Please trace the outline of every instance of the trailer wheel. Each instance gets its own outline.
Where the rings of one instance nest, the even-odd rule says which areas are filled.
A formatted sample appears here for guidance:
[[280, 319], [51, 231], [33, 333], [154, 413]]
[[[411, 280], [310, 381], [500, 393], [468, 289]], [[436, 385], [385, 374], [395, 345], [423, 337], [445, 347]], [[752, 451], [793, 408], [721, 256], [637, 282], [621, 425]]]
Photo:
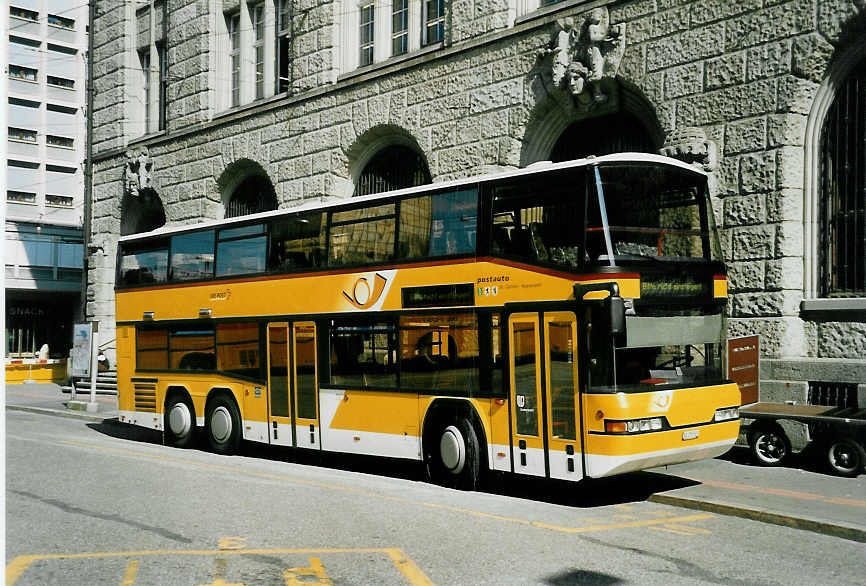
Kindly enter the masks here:
[[827, 455], [827, 462], [832, 472], [838, 475], [846, 477], [856, 477], [863, 468], [866, 461], [866, 453], [861, 445], [853, 439], [848, 437], [837, 437], [830, 440], [827, 446], [826, 457]]
[[751, 431], [748, 436], [748, 442], [753, 456], [758, 463], [764, 466], [768, 466], [773, 467], [781, 465], [791, 452], [791, 445], [789, 440], [780, 426], [774, 424], [772, 425], [762, 425]]

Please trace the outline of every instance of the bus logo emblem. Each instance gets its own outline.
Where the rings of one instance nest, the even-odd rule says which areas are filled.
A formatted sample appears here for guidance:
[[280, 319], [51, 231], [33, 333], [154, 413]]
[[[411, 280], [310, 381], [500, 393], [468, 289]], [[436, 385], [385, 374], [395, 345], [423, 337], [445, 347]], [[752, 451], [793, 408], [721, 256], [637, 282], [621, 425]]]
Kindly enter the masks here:
[[358, 309], [368, 309], [374, 305], [382, 296], [387, 282], [386, 278], [380, 274], [376, 273], [373, 280], [373, 284], [372, 289], [367, 277], [361, 277], [357, 279], [350, 294], [344, 290], [341, 292], [348, 302]]

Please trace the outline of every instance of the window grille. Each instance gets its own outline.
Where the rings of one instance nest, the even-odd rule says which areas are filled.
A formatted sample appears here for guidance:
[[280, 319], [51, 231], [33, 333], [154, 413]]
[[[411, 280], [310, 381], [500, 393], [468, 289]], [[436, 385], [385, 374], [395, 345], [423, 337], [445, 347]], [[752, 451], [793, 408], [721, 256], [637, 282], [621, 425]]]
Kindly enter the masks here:
[[359, 196], [426, 184], [431, 182], [429, 171], [423, 157], [411, 149], [404, 146], [394, 145], [383, 149], [366, 165], [358, 180], [354, 195]]
[[864, 165], [866, 158], [866, 67], [861, 67], [850, 75], [841, 86], [824, 122], [821, 139], [821, 197], [819, 207], [819, 235], [820, 293], [822, 297], [866, 297], [866, 184], [864, 177]]

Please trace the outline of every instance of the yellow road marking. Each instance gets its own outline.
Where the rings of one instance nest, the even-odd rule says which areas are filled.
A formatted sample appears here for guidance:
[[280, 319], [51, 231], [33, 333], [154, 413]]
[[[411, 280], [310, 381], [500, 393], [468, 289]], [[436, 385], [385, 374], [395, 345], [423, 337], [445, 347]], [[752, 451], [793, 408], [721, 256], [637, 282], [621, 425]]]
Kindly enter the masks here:
[[126, 570], [123, 581], [121, 582], [121, 586], [132, 586], [135, 582], [137, 575], [139, 564], [138, 560], [132, 560], [127, 563]]
[[246, 538], [242, 537], [234, 537], [229, 536], [219, 539], [219, 548], [222, 550], [229, 550], [242, 549], [246, 547]]
[[6, 569], [6, 586], [12, 586], [34, 561], [47, 560], [66, 560], [99, 559], [125, 557], [170, 556], [234, 556], [292, 554], [340, 554], [363, 553], [385, 553], [412, 586], [427, 586], [433, 584], [430, 580], [416, 564], [399, 548], [326, 548], [312, 549], [308, 548], [294, 549], [273, 548], [269, 549], [219, 550], [148, 550], [113, 552], [101, 552], [33, 555], [24, 555], [14, 558]]
[[[286, 570], [283, 575], [285, 586], [301, 586], [304, 584], [316, 584], [320, 586], [332, 586], [333, 583], [328, 576], [319, 558], [314, 557], [310, 559], [310, 568], [291, 568]], [[315, 577], [317, 581], [302, 580], [301, 577]]]
[[672, 524], [667, 524], [660, 527], [651, 527], [650, 529], [683, 535], [693, 536], [701, 534], [706, 535], [711, 534], [713, 532], [699, 527], [679, 525], [671, 523]]
[[351, 487], [300, 479], [283, 475], [256, 471], [241, 471], [233, 467], [181, 458], [176, 458], [153, 454], [147, 454], [125, 449], [104, 446], [71, 440], [60, 440], [59, 443], [79, 446], [87, 448], [176, 463], [192, 465], [219, 471], [229, 472], [236, 476], [241, 475], [278, 481], [357, 494], [378, 499], [450, 511], [477, 517], [502, 521], [567, 533], [580, 533], [624, 528], [639, 527], [675, 522], [684, 522], [710, 518], [714, 515], [705, 513], [680, 517], [672, 517], [642, 521], [625, 521], [620, 523], [575, 527], [565, 527], [542, 522], [510, 517], [464, 508], [386, 495]]

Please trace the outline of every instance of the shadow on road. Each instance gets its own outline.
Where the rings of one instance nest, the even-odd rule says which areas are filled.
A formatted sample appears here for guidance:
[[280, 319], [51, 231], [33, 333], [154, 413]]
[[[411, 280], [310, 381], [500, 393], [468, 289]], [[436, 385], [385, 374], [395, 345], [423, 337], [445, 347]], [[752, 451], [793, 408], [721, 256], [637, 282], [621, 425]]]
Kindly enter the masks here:
[[[480, 490], [494, 494], [567, 506], [585, 508], [644, 501], [652, 494], [697, 485], [695, 481], [670, 474], [644, 471], [620, 475], [612, 478], [585, 480], [579, 484], [496, 473], [489, 474]], [[259, 459], [335, 469], [413, 481], [426, 482], [426, 477], [423, 463], [379, 457], [317, 452], [243, 442], [240, 455]], [[152, 444], [162, 444], [162, 433], [110, 420], [91, 424], [86, 426], [108, 437]], [[208, 446], [203, 434], [199, 434], [198, 449], [207, 450]]]

